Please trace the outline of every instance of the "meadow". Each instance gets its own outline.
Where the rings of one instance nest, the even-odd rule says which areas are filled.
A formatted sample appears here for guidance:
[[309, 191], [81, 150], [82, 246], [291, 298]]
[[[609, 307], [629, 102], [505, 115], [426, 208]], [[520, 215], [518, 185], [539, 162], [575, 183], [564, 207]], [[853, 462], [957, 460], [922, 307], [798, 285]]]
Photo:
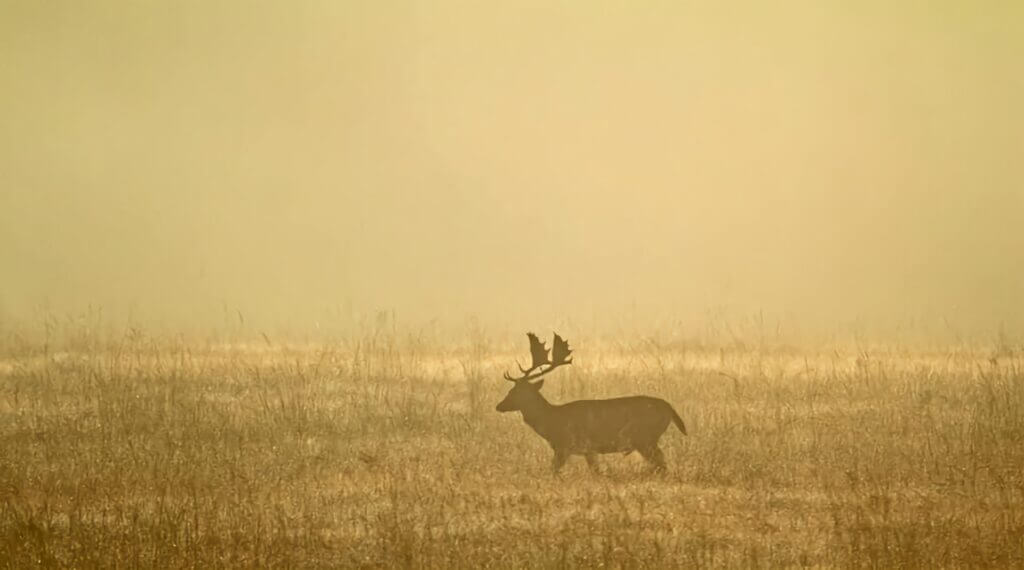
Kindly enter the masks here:
[[156, 335], [134, 328], [103, 335], [77, 329], [35, 337], [9, 329], [0, 341], [0, 564], [5, 568], [325, 567], [687, 567], [1024, 567], [1024, 355], [1012, 342], [963, 342], [939, 346], [860, 342], [791, 344], [663, 334], [603, 337], [562, 329], [576, 351], [575, 363], [549, 376], [543, 391], [552, 403], [644, 393], [669, 400], [687, 422], [689, 437], [670, 427], [662, 440], [670, 472], [656, 475], [636, 456], [602, 455], [602, 474], [591, 474], [582, 458], [572, 458], [558, 478], [550, 473], [550, 448], [514, 414], [498, 414], [493, 408], [510, 387], [501, 375], [526, 355], [525, 336], [470, 329], [457, 336], [396, 331], [388, 327], [313, 341], [192, 335]]

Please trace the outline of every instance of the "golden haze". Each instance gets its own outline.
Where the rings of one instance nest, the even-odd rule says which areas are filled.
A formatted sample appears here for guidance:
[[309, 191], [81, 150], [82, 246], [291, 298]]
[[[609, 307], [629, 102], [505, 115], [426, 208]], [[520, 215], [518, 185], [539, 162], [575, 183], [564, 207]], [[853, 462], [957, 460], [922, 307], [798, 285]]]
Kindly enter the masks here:
[[802, 1], [725, 7], [715, 2], [519, 2], [504, 6], [472, 2], [102, 2], [5, 3], [0, 20], [0, 267], [0, 320], [38, 320], [39, 311], [73, 315], [101, 306], [111, 320], [173, 326], [217, 325], [238, 311], [258, 329], [347, 323], [383, 308], [407, 322], [477, 318], [517, 330], [565, 318], [590, 328], [670, 314], [690, 323], [714, 310], [742, 316], [757, 313], [827, 329], [843, 322], [929, 322], [987, 331], [1023, 323], [1024, 126], [1023, 9], [1018, 2], [940, 2], [918, 5]]
[[[1024, 302], [1024, 160], [1024, 4], [1017, 1], [695, 3], [673, 2], [241, 2], [0, 2], [0, 567], [830, 567], [1024, 567]], [[635, 456], [605, 455], [595, 476], [575, 457], [557, 480], [549, 475], [551, 451], [514, 415], [494, 411], [509, 387], [500, 375], [525, 354], [524, 329], [569, 338], [575, 362], [547, 376], [543, 394], [554, 403], [632, 395], [662, 397], [685, 419], [688, 437], [673, 429], [660, 440], [669, 473], [647, 474]]]

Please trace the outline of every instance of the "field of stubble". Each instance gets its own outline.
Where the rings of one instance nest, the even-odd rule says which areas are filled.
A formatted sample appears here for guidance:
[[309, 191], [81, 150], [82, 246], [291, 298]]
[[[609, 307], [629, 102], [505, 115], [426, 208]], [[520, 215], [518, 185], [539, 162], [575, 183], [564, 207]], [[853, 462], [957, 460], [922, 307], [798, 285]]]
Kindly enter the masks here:
[[652, 475], [636, 456], [603, 455], [603, 476], [591, 475], [581, 458], [572, 458], [559, 479], [549, 474], [550, 450], [515, 414], [497, 414], [493, 407], [509, 387], [500, 374], [525, 355], [525, 338], [495, 338], [479, 332], [455, 339], [379, 333], [316, 343], [232, 342], [154, 338], [135, 330], [104, 340], [88, 336], [34, 343], [12, 333], [0, 345], [0, 561], [3, 567], [506, 567], [939, 567], [1024, 565], [1024, 364], [1020, 349], [979, 345], [917, 350], [893, 345], [802, 348], [648, 338], [614, 342], [573, 338], [576, 363], [549, 377], [544, 392], [553, 403], [642, 393], [665, 398], [677, 408], [691, 432], [688, 438], [670, 428], [661, 441], [670, 465], [667, 476]]

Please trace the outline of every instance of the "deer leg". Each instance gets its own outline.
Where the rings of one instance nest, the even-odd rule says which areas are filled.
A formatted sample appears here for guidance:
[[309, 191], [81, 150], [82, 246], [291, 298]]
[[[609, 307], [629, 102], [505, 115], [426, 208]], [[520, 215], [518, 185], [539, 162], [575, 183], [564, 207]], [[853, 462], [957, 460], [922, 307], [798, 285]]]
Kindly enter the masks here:
[[592, 472], [596, 474], [600, 474], [599, 463], [596, 454], [590, 453], [585, 454], [585, 458], [589, 467]]
[[641, 454], [647, 461], [653, 465], [655, 471], [659, 473], [664, 473], [667, 469], [664, 456], [658, 445], [655, 445], [651, 447], [639, 450]]
[[552, 467], [553, 473], [557, 475], [562, 467], [568, 459], [569, 454], [561, 450], [556, 449], [555, 452], [552, 463]]

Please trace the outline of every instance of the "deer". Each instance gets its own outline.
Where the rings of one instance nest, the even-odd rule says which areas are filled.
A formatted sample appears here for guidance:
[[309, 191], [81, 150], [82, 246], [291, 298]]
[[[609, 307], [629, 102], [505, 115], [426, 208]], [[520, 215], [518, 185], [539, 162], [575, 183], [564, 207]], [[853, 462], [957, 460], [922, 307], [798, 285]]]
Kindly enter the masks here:
[[545, 381], [540, 378], [561, 367], [572, 364], [572, 352], [567, 341], [554, 332], [552, 350], [532, 332], [528, 332], [532, 365], [527, 369], [516, 363], [522, 375], [514, 377], [505, 372], [503, 377], [514, 384], [506, 396], [496, 407], [497, 412], [521, 412], [524, 422], [549, 443], [553, 451], [552, 470], [556, 477], [571, 455], [582, 455], [593, 472], [599, 473], [598, 454], [639, 452], [658, 474], [667, 471], [664, 455], [659, 446], [659, 440], [671, 422], [686, 436], [687, 432], [684, 422], [671, 405], [663, 399], [647, 396], [636, 396], [591, 400], [579, 400], [559, 405], [549, 403], [540, 391]]

